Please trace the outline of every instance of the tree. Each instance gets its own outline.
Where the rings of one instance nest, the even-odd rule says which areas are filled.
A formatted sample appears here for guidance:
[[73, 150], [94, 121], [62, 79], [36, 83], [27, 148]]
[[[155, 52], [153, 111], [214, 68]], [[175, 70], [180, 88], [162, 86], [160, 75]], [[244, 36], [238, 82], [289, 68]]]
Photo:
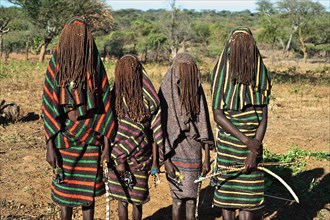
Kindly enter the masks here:
[[21, 7], [23, 11], [35, 26], [39, 28], [43, 40], [40, 46], [40, 51], [39, 62], [43, 61], [46, 50], [48, 46], [52, 41], [60, 32], [66, 20], [73, 16], [84, 16], [95, 26], [94, 30], [102, 29], [106, 31], [109, 30], [112, 23], [111, 11], [103, 0], [78, 0], [74, 1], [66, 0], [28, 0], [30, 1], [22, 0], [10, 0], [8, 1]]
[[136, 45], [134, 45], [134, 49], [136, 48], [139, 53], [140, 51], [142, 57], [141, 60], [145, 62], [147, 61], [148, 49], [149, 49], [148, 44], [149, 44], [148, 39], [149, 36], [153, 29], [153, 25], [152, 22], [146, 19], [141, 17], [142, 18], [137, 18], [133, 23], [132, 21], [131, 28], [133, 30], [135, 30], [136, 36]]
[[274, 7], [272, 2], [269, 0], [260, 0], [255, 4], [257, 4], [257, 8], [261, 30], [258, 35], [258, 39], [262, 42], [269, 43], [271, 44], [271, 49], [273, 50], [276, 42], [279, 40], [283, 48], [285, 51], [285, 47], [283, 39], [283, 22], [282, 22], [278, 13]]
[[161, 48], [165, 43], [167, 40], [166, 36], [162, 35], [164, 34], [155, 33], [151, 33], [149, 37], [147, 42], [148, 46], [150, 49], [155, 51], [155, 61], [158, 62], [161, 50]]
[[289, 50], [291, 41], [294, 34], [297, 32], [302, 51], [304, 55], [304, 61], [307, 62], [308, 53], [306, 43], [310, 37], [314, 33], [310, 33], [310, 30], [312, 30], [313, 23], [315, 19], [320, 13], [324, 12], [324, 7], [320, 3], [309, 0], [282, 0], [278, 2], [278, 7], [283, 18], [290, 20], [292, 30], [290, 34], [289, 40], [285, 51]]
[[124, 35], [121, 31], [115, 31], [110, 34], [110, 36], [109, 40], [106, 45], [109, 46], [110, 50], [109, 55], [112, 56], [119, 58], [124, 55], [123, 48], [125, 44], [125, 40]]
[[209, 41], [210, 35], [211, 37], [211, 33], [208, 22], [202, 21], [194, 21], [191, 26], [194, 33], [194, 39], [197, 43], [201, 43], [202, 44], [203, 52], [206, 52]]
[[264, 16], [270, 16], [274, 14], [275, 12], [275, 8], [274, 10], [273, 3], [269, 0], [258, 0], [256, 3], [257, 7], [257, 11]]
[[9, 27], [11, 30], [4, 38], [5, 41], [4, 46], [5, 51], [7, 55], [14, 50], [18, 52], [23, 51], [25, 51], [25, 59], [27, 60], [29, 59], [29, 55], [30, 49], [33, 49], [33, 41], [37, 35], [38, 31], [35, 26], [24, 17], [19, 9], [17, 7], [18, 12], [16, 17], [11, 21]]
[[10, 31], [9, 25], [10, 21], [11, 21], [15, 18], [16, 14], [16, 10], [13, 8], [5, 8], [1, 6], [0, 9], [0, 58], [2, 57], [3, 51], [3, 39], [4, 35]]
[[187, 14], [183, 12], [178, 8], [176, 6], [176, 0], [171, 0], [167, 1], [169, 2], [171, 8], [170, 15], [170, 19], [168, 19], [167, 15], [163, 20], [163, 24], [165, 32], [165, 34], [169, 40], [171, 55], [173, 59], [176, 55], [178, 51], [180, 46], [185, 50], [185, 46], [186, 42], [190, 40], [190, 35], [189, 37], [190, 29], [190, 18]]

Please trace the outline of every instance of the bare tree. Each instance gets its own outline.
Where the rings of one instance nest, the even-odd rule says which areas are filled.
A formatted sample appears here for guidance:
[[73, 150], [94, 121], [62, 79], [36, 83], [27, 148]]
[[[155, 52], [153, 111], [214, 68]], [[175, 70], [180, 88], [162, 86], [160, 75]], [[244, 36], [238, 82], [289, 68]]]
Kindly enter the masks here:
[[164, 18], [163, 26], [164, 24], [165, 33], [169, 39], [171, 55], [171, 58], [174, 58], [178, 52], [181, 47], [184, 51], [186, 48], [186, 42], [190, 40], [192, 38], [189, 36], [190, 32], [190, 18], [179, 9], [176, 5], [176, 0], [168, 0], [171, 9], [170, 13], [170, 23], [168, 23], [166, 18]]

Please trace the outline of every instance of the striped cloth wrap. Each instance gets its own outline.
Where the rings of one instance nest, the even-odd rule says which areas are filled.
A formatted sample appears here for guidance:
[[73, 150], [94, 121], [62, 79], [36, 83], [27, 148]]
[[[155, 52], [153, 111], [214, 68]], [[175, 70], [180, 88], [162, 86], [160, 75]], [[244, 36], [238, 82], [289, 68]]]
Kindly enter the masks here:
[[[161, 123], [161, 110], [159, 100], [152, 83], [146, 73], [147, 72], [143, 72], [143, 96], [145, 108], [149, 111], [150, 117], [145, 119], [139, 123], [134, 121], [127, 115], [117, 120], [118, 124], [115, 139], [112, 145], [111, 157], [115, 166], [123, 162], [128, 165], [127, 169], [131, 172], [134, 185], [132, 188], [127, 187], [114, 168], [109, 170], [109, 181], [110, 195], [117, 200], [139, 205], [148, 202], [149, 200], [148, 173], [150, 170], [153, 158], [152, 157], [152, 143], [155, 142], [157, 146], [159, 157], [159, 164], [163, 163], [164, 148], [163, 141], [163, 133]], [[115, 94], [114, 89], [113, 90], [113, 94]]]
[[[211, 90], [212, 94], [212, 106], [213, 110], [223, 109], [226, 117], [243, 133], [250, 138], [254, 138], [258, 127], [262, 119], [262, 110], [261, 106], [268, 105], [271, 88], [271, 82], [269, 73], [263, 63], [259, 50], [257, 54], [258, 63], [256, 68], [256, 72], [252, 74], [255, 86], [232, 82], [229, 70], [229, 65], [230, 61], [229, 56], [229, 42], [228, 42], [213, 70]], [[264, 177], [262, 171], [254, 171], [249, 174], [233, 173], [222, 174], [216, 177], [217, 186], [214, 195], [214, 205], [225, 208], [237, 208], [247, 210], [260, 209], [264, 203], [263, 191], [264, 193]], [[245, 160], [249, 152], [248, 148], [240, 140], [224, 131], [221, 126], [217, 125], [217, 141], [216, 139], [217, 155], [215, 173], [225, 167], [239, 164], [244, 165]], [[251, 31], [246, 28], [241, 28], [233, 31], [232, 35], [237, 31], [252, 35]], [[258, 162], [262, 161], [262, 156], [258, 156]]]
[[[100, 163], [101, 148], [103, 144], [103, 137], [106, 136], [109, 140], [113, 139], [114, 133], [114, 120], [111, 108], [110, 95], [111, 94], [107, 76], [104, 67], [96, 49], [94, 59], [97, 59], [97, 76], [96, 91], [91, 93], [91, 81], [88, 77], [86, 89], [81, 86], [72, 89], [70, 86], [60, 86], [56, 79], [55, 72], [59, 65], [56, 60], [57, 54], [57, 50], [53, 55], [47, 68], [42, 98], [42, 114], [44, 125], [44, 131], [47, 142], [52, 140], [60, 155], [60, 165], [63, 170], [64, 178], [64, 183], [58, 184], [53, 179], [51, 189], [52, 189], [51, 196], [54, 202], [62, 206], [90, 206], [94, 201], [94, 197], [104, 194], [104, 184], [102, 180], [102, 170]], [[78, 118], [76, 122], [70, 120], [66, 117], [66, 113], [75, 108], [78, 112]]]

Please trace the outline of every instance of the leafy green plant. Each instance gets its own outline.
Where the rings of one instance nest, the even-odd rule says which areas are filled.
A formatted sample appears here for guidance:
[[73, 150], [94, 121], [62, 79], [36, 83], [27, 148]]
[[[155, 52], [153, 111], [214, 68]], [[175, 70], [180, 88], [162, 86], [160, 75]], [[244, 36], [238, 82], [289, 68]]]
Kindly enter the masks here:
[[[318, 160], [323, 160], [330, 161], [330, 154], [327, 152], [314, 152], [306, 151], [296, 146], [292, 148], [286, 153], [284, 154], [273, 153], [266, 149], [265, 148], [263, 154], [264, 158], [264, 162], [282, 162], [291, 163], [288, 165], [270, 167], [268, 168], [281, 176], [289, 178], [293, 176], [298, 175], [304, 171], [306, 166], [306, 158], [312, 157]], [[271, 187], [274, 183], [272, 179], [265, 175], [265, 188], [267, 192]], [[313, 189], [316, 184], [315, 180], [310, 183], [309, 189]]]
[[293, 146], [288, 152], [284, 154], [271, 153], [269, 150], [265, 149], [264, 150], [264, 160], [267, 161], [271, 161], [290, 162], [295, 162], [299, 160], [300, 159], [308, 157], [313, 157], [316, 159], [321, 160], [326, 159], [324, 160], [330, 161], [330, 153], [326, 152], [312, 152], [305, 150], [302, 149], [296, 146]]
[[7, 76], [7, 74], [0, 72], [0, 79], [8, 77]]

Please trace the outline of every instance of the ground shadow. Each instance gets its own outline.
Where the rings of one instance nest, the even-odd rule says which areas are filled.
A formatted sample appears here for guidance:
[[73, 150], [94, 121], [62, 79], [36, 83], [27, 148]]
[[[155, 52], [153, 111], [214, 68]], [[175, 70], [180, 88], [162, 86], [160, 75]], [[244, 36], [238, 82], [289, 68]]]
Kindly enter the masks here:
[[3, 126], [8, 125], [9, 121], [4, 117], [0, 115], [0, 125]]
[[306, 74], [299, 73], [295, 72], [294, 73], [282, 72], [271, 72], [271, 76], [274, 82], [279, 83], [303, 83], [301, 82], [315, 84], [319, 83], [323, 83], [327, 85], [329, 85], [330, 81], [330, 77], [325, 74], [318, 75]]
[[[199, 207], [198, 211], [199, 217], [198, 219], [205, 220], [213, 220], [220, 217], [221, 215], [221, 209], [216, 207], [212, 207], [214, 188], [214, 187], [209, 186], [201, 190], [199, 200]], [[147, 220], [167, 220], [171, 219], [172, 211], [172, 207], [171, 205], [167, 207], [165, 207], [160, 209], [152, 215], [144, 219]]]
[[39, 114], [35, 114], [34, 112], [29, 112], [27, 115], [23, 116], [22, 116], [16, 121], [12, 121], [7, 118], [0, 115], [0, 125], [4, 126], [8, 126], [10, 124], [8, 123], [23, 122], [29, 122], [39, 120], [40, 118]]
[[199, 207], [199, 219], [204, 220], [213, 220], [221, 217], [221, 208], [215, 207], [217, 206], [212, 207], [213, 202], [214, 188], [215, 187], [209, 186], [201, 190], [200, 194]]
[[[315, 168], [315, 169], [306, 171], [294, 176], [289, 177], [288, 173], [284, 174], [281, 171], [281, 175], [286, 181], [293, 189], [299, 197], [300, 203], [298, 204], [294, 202], [286, 202], [279, 200], [271, 198], [266, 198], [266, 202], [265, 213], [264, 217], [271, 217], [271, 219], [280, 220], [284, 220], [288, 219], [293, 220], [302, 220], [300, 219], [311, 220], [318, 216], [319, 211], [325, 208], [326, 205], [330, 203], [330, 174], [326, 174], [324, 177], [324, 168]], [[292, 198], [288, 193], [284, 187], [277, 183], [271, 186], [272, 189], [268, 191], [282, 197], [281, 195], [285, 195], [286, 198]]]
[[160, 209], [152, 215], [145, 218], [144, 220], [170, 220], [172, 217], [172, 207], [171, 205]]
[[21, 117], [18, 121], [21, 122], [27, 122], [39, 120], [40, 116], [39, 115], [34, 113], [35, 112], [30, 112], [26, 115]]

